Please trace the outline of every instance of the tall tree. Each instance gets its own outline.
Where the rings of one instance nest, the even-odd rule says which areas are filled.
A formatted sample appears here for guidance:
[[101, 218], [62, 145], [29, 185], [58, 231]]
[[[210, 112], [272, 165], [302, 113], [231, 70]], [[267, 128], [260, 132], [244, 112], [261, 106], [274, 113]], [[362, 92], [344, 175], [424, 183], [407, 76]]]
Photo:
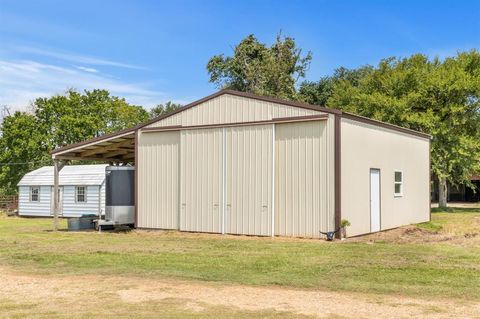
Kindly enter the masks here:
[[16, 185], [25, 173], [40, 166], [49, 164], [51, 161], [48, 151], [47, 138], [38, 130], [38, 122], [34, 115], [18, 111], [13, 114], [6, 116], [3, 120], [1, 127], [0, 148], [0, 194], [4, 193], [9, 194], [15, 193], [16, 189]]
[[37, 98], [32, 106], [32, 114], [17, 112], [4, 118], [1, 128], [0, 145], [0, 165], [0, 187], [7, 193], [16, 193], [16, 185], [20, 179], [26, 172], [44, 165], [51, 163], [49, 151], [63, 145], [78, 142], [86, 139], [133, 126], [148, 119], [148, 114], [142, 107], [129, 104], [123, 99], [110, 95], [108, 91], [102, 90], [85, 91], [81, 93], [74, 90], [69, 90], [63, 95], [58, 95], [47, 98]]
[[311, 81], [306, 81], [301, 83], [299, 91], [299, 100], [311, 104], [325, 106], [328, 100], [332, 95], [336, 84], [341, 81], [345, 81], [354, 87], [358, 85], [360, 80], [370, 73], [374, 69], [368, 65], [357, 69], [349, 69], [342, 67], [336, 69], [333, 75], [320, 78], [317, 82]]
[[166, 114], [174, 111], [182, 107], [182, 106], [183, 105], [169, 101], [163, 104], [159, 104], [152, 108], [149, 113], [149, 117], [152, 119]]
[[446, 207], [447, 181], [454, 185], [463, 184], [470, 185], [470, 176], [480, 170], [480, 53], [475, 50], [459, 53], [454, 57], [447, 58], [443, 61], [437, 58], [430, 60], [425, 55], [417, 54], [405, 59], [391, 58], [382, 60], [377, 68], [361, 77], [356, 84], [348, 80], [341, 80], [336, 83], [333, 92], [327, 102], [328, 106], [338, 108], [365, 116], [407, 127], [431, 134], [433, 138], [431, 148], [432, 171], [439, 179], [440, 206]]
[[272, 96], [287, 99], [297, 99], [296, 85], [299, 79], [305, 77], [305, 74], [309, 67], [312, 56], [310, 52], [302, 57], [302, 50], [298, 48], [294, 39], [290, 37], [284, 37], [280, 34], [277, 35], [275, 43], [269, 47], [263, 43], [260, 43], [254, 35], [248, 36], [235, 46], [233, 56], [216, 55], [209, 60], [207, 67], [210, 77], [210, 82], [214, 83], [220, 88], [229, 88], [245, 92], [268, 96]]

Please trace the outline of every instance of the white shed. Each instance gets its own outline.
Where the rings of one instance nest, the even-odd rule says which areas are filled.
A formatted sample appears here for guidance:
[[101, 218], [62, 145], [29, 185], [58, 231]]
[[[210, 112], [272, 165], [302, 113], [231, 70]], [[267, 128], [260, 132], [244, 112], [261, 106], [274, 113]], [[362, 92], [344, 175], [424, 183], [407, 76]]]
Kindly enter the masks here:
[[[60, 216], [67, 217], [78, 217], [84, 214], [104, 214], [105, 208], [105, 170], [106, 164], [99, 165], [71, 165], [67, 166], [61, 170], [59, 178], [60, 212]], [[19, 215], [24, 216], [53, 216], [53, 202], [54, 170], [54, 166], [45, 166], [26, 174], [20, 181], [17, 186], [19, 187]]]

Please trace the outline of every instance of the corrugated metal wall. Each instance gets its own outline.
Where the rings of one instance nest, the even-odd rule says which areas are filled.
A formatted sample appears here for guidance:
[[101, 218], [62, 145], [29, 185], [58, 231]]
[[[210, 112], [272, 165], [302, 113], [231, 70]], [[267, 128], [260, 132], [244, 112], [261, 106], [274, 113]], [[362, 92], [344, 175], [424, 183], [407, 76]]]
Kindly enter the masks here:
[[328, 121], [312, 121], [310, 122], [301, 122], [276, 125], [275, 140], [275, 151], [276, 155], [275, 166], [275, 180], [276, 184], [275, 195], [275, 234], [283, 236], [296, 236], [319, 237], [319, 230], [324, 232], [333, 230], [334, 214], [333, 200], [329, 195], [330, 190], [333, 189], [333, 180], [331, 174], [333, 167], [329, 160]]
[[226, 94], [169, 117], [151, 124], [146, 127], [156, 127], [180, 125], [184, 126], [233, 123], [270, 120], [275, 118], [321, 114], [321, 112], [312, 110], [289, 106], [242, 97], [235, 96]]
[[[341, 122], [342, 129], [341, 140], [342, 159], [341, 163], [342, 175], [342, 218], [348, 219], [352, 225], [347, 228], [347, 236], [352, 236], [369, 233], [371, 229], [370, 220], [370, 168], [380, 169], [381, 187], [381, 230], [388, 229], [404, 225], [428, 221], [430, 217], [430, 184], [429, 157], [430, 151], [428, 138], [417, 137], [397, 131], [343, 118]], [[403, 171], [403, 197], [394, 197], [394, 171]]]
[[137, 160], [138, 188], [138, 227], [166, 229], [179, 229], [179, 200], [180, 186], [179, 182], [180, 174], [180, 131], [173, 132], [139, 133], [138, 142], [138, 156]]
[[230, 127], [226, 129], [226, 218], [225, 233], [259, 235], [271, 235], [272, 215], [272, 133], [272, 125], [258, 125], [260, 126], [237, 127]]
[[[326, 120], [288, 124], [262, 124], [216, 128], [182, 129], [178, 131], [145, 131], [138, 136], [138, 227], [178, 229], [189, 231], [216, 232], [271, 236], [273, 227], [278, 229], [277, 235], [318, 237], [318, 230], [333, 230], [334, 224], [334, 125], [333, 114]], [[186, 126], [237, 123], [270, 120], [277, 118], [320, 114], [321, 112], [236, 96], [226, 94], [218, 97], [153, 124], [149, 127], [180, 125]], [[274, 172], [274, 157], [284, 164]], [[279, 138], [274, 139], [274, 127], [278, 127]], [[283, 219], [272, 225], [277, 214]], [[280, 212], [275, 212], [273, 197]], [[280, 153], [273, 150], [278, 143]], [[282, 176], [284, 170], [288, 170], [288, 176]], [[289, 203], [281, 202], [287, 196]]]
[[223, 146], [223, 129], [201, 129], [199, 130], [186, 130], [181, 132], [181, 196], [180, 229], [187, 231], [212, 232], [222, 232], [222, 189], [223, 185], [222, 178]]

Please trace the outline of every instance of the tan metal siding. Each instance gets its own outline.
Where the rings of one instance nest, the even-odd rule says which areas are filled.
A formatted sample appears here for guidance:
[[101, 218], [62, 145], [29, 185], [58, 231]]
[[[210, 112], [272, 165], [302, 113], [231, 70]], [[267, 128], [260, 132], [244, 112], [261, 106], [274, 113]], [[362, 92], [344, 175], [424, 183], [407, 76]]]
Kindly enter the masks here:
[[181, 196], [180, 229], [187, 231], [210, 232], [221, 232], [222, 214], [222, 174], [223, 152], [223, 129], [202, 129], [200, 130], [186, 130], [181, 132]]
[[226, 221], [226, 232], [234, 234], [265, 235], [271, 235], [272, 215], [272, 133], [272, 125], [260, 125], [258, 126], [234, 127], [226, 128]]
[[[429, 139], [417, 137], [385, 128], [343, 118], [341, 122], [341, 145], [342, 157], [341, 161], [342, 179], [342, 218], [347, 219], [351, 222], [351, 226], [347, 228], [347, 235], [351, 236], [370, 233], [370, 201], [369, 176], [370, 168], [380, 168], [381, 180], [381, 230], [387, 229], [409, 224], [428, 221], [430, 205], [429, 198]], [[402, 197], [394, 197], [394, 170], [403, 170], [404, 182], [404, 193]]]
[[194, 107], [178, 113], [157, 122], [151, 124], [145, 127], [156, 127], [182, 125], [185, 126], [233, 123], [270, 120], [281, 117], [303, 116], [321, 114], [322, 112], [279, 104], [226, 94], [205, 102]]
[[180, 141], [180, 132], [174, 132], [139, 133], [138, 140], [138, 185], [138, 227], [166, 229], [178, 229], [179, 225], [179, 185]]
[[333, 230], [334, 218], [334, 211], [332, 191], [333, 187], [333, 164], [331, 154], [334, 150], [331, 146], [333, 137], [330, 131], [330, 121], [315, 121], [311, 122], [305, 122], [282, 124], [276, 124], [275, 143], [276, 160], [275, 165], [275, 235], [292, 236], [319, 237], [319, 231], [328, 231]]

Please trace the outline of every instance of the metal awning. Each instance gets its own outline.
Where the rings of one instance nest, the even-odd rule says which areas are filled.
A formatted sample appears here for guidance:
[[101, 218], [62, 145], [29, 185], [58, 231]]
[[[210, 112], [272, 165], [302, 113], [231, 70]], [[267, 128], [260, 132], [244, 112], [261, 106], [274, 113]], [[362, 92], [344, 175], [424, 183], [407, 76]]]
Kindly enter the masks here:
[[135, 163], [135, 128], [133, 128], [94, 138], [78, 143], [59, 148], [51, 152], [52, 158], [56, 160], [85, 160], [124, 163]]

